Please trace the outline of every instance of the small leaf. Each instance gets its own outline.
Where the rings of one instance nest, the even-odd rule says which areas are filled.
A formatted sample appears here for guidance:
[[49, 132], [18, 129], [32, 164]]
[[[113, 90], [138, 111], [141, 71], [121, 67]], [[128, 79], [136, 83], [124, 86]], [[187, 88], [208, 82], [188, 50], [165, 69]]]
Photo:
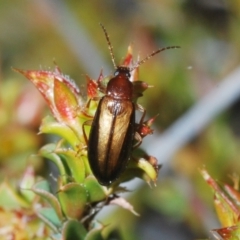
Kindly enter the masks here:
[[127, 210], [128, 210], [134, 214], [134, 215], [139, 216], [140, 216], [134, 209], [132, 205], [128, 202], [127, 203], [126, 199], [120, 197], [116, 197], [118, 198], [113, 198], [115, 199], [111, 200], [109, 204], [113, 205], [117, 205]]
[[[149, 176], [152, 181], [156, 182], [158, 175], [158, 173], [153, 165], [148, 161], [143, 158], [141, 158], [136, 162], [136, 167], [137, 167], [141, 169]], [[135, 164], [133, 164], [133, 165], [134, 166]]]
[[240, 205], [240, 192], [235, 189], [227, 184], [224, 184], [224, 190], [226, 190], [226, 191], [229, 195], [237, 204], [238, 205]]
[[24, 173], [23, 177], [20, 184], [20, 191], [21, 193], [25, 198], [28, 202], [32, 202], [35, 196], [35, 194], [31, 191], [29, 191], [33, 185], [35, 181], [35, 175], [34, 170], [32, 166], [28, 166]]
[[138, 177], [142, 179], [148, 183], [150, 183], [150, 181], [153, 181], [154, 183], [157, 181], [158, 173], [158, 168], [155, 166], [149, 161], [143, 158], [141, 158], [135, 161], [135, 160], [130, 161], [127, 167], [127, 168], [120, 178], [116, 182], [126, 181], [130, 180], [135, 177]]
[[56, 213], [53, 208], [39, 208], [37, 211], [37, 215], [53, 230], [56, 232], [58, 232], [58, 230], [61, 226], [62, 224]]
[[59, 219], [63, 220], [63, 217], [60, 204], [57, 198], [51, 193], [50, 194], [50, 190], [49, 183], [46, 181], [41, 181], [39, 182], [33, 186], [32, 190], [33, 192], [41, 197], [47, 201], [55, 211]]
[[33, 189], [39, 190], [43, 190], [49, 193], [51, 192], [50, 187], [50, 185], [48, 181], [44, 180], [37, 182], [33, 187], [32, 185]]
[[84, 163], [85, 168], [85, 172], [86, 176], [91, 175], [92, 175], [92, 173], [89, 163], [88, 159], [86, 155], [82, 155], [81, 158]]
[[[61, 99], [60, 104], [63, 102], [63, 96], [64, 92], [67, 99], [66, 101], [70, 104], [71, 103], [79, 106], [83, 106], [83, 101], [81, 96], [80, 91], [74, 82], [68, 77], [62, 74], [57, 66], [54, 71], [30, 70], [26, 71], [18, 69], [13, 69], [22, 74], [32, 82], [40, 92], [43, 96], [47, 102], [55, 118], [60, 122], [62, 121], [63, 113], [59, 107], [55, 105], [55, 97]], [[70, 91], [72, 96], [74, 96], [70, 101]], [[64, 88], [60, 87], [63, 85], [65, 86]], [[60, 82], [61, 86], [58, 85]], [[73, 101], [74, 97], [76, 99]]]
[[134, 103], [139, 97], [143, 96], [143, 92], [149, 88], [149, 86], [146, 82], [140, 81], [133, 81], [133, 97]]
[[85, 240], [104, 240], [104, 238], [102, 236], [101, 232], [103, 231], [104, 227], [103, 225], [98, 223], [99, 224], [93, 224], [98, 226], [93, 227], [87, 234], [85, 238]]
[[204, 179], [207, 183], [214, 191], [214, 202], [216, 210], [219, 220], [220, 220], [223, 227], [230, 227], [236, 225], [238, 218], [240, 214], [239, 210], [235, 202], [232, 201], [227, 195], [220, 187], [217, 183], [208, 173], [205, 169], [201, 169], [200, 171]]
[[63, 157], [71, 172], [71, 175], [77, 183], [81, 183], [84, 181], [85, 177], [85, 165], [83, 160], [81, 156], [77, 156], [77, 152], [70, 149], [64, 150], [60, 149], [55, 152], [59, 154], [59, 155]]
[[219, 234], [217, 237], [216, 235], [216, 239], [219, 239], [219, 235], [222, 237], [221, 239], [228, 240], [236, 240], [240, 239], [240, 232], [239, 232], [240, 230], [238, 226], [230, 226], [232, 227], [228, 227], [217, 229], [212, 230], [212, 232], [217, 232]]
[[87, 232], [86, 230], [81, 223], [75, 220], [70, 220], [65, 223], [63, 228], [62, 239], [65, 240], [85, 240], [85, 239]]
[[85, 206], [87, 202], [87, 194], [86, 190], [82, 185], [75, 183], [70, 183], [61, 187], [58, 193], [58, 196], [64, 213], [68, 218], [75, 219], [80, 219], [85, 209]]
[[132, 47], [133, 46], [129, 45], [127, 51], [126, 57], [124, 59], [122, 63], [122, 65], [126, 66], [131, 67], [133, 61], [133, 57], [132, 52], [133, 52]]
[[218, 218], [218, 219], [223, 227], [227, 227], [232, 226], [235, 224], [236, 220], [236, 216], [233, 215], [230, 208], [218, 194], [215, 194], [214, 199], [214, 204], [215, 208]]
[[32, 82], [43, 96], [44, 97], [52, 112], [54, 116], [57, 115], [53, 100], [53, 89], [54, 83], [53, 85], [54, 79], [55, 77], [53, 73], [48, 71], [43, 71], [27, 70], [27, 71], [19, 69], [13, 69], [16, 71], [22, 74]]
[[62, 240], [62, 234], [58, 233], [54, 234], [51, 235], [51, 239], [56, 240]]
[[62, 181], [64, 184], [67, 183], [67, 178], [68, 172], [63, 163], [62, 159], [55, 153], [56, 145], [57, 144], [47, 144], [39, 150], [39, 154], [43, 157], [44, 157], [50, 160], [55, 163], [59, 171], [62, 178]]
[[84, 183], [88, 192], [88, 201], [91, 202], [96, 202], [104, 200], [106, 197], [107, 196], [105, 191], [104, 190], [104, 189], [98, 182], [95, 177], [92, 176], [88, 176], [85, 180], [85, 182]]
[[78, 108], [78, 102], [75, 95], [74, 94], [64, 82], [62, 82], [55, 78], [54, 81], [54, 99], [55, 105], [57, 109], [62, 121], [65, 122], [77, 121], [76, 120], [76, 112]]
[[91, 99], [98, 96], [97, 95], [98, 86], [97, 82], [90, 78], [90, 77], [86, 75], [87, 83], [87, 96]]
[[0, 207], [1, 207], [8, 210], [16, 210], [23, 207], [25, 208], [29, 208], [29, 203], [20, 195], [17, 192], [8, 182], [4, 181], [0, 186]]
[[56, 122], [52, 117], [48, 116], [44, 118], [40, 127], [40, 133], [53, 134], [55, 134], [61, 137], [66, 141], [74, 148], [79, 144], [79, 140], [77, 136], [70, 127], [62, 123]]

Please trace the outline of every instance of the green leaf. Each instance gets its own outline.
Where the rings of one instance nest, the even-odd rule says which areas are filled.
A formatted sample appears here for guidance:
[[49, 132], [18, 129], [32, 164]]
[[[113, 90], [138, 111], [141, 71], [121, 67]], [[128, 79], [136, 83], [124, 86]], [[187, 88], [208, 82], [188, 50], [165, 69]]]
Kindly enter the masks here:
[[85, 180], [85, 182], [84, 183], [88, 192], [88, 198], [89, 202], [97, 202], [105, 199], [107, 195], [103, 188], [98, 182], [95, 177], [91, 176], [88, 176]]
[[44, 180], [39, 182], [33, 186], [32, 191], [44, 199], [49, 203], [56, 213], [56, 214], [61, 221], [63, 219], [63, 215], [62, 213], [60, 204], [57, 198], [51, 193], [50, 192], [50, 187], [48, 182]]
[[87, 193], [85, 189], [82, 185], [75, 183], [70, 183], [61, 187], [58, 193], [58, 196], [64, 213], [68, 218], [75, 219], [80, 219], [85, 209], [85, 206], [87, 202]]
[[0, 207], [3, 207], [4, 209], [13, 210], [18, 209], [22, 207], [27, 208], [29, 208], [30, 204], [20, 195], [17, 192], [8, 182], [4, 181], [0, 186]]
[[40, 132], [43, 133], [51, 134], [55, 134], [61, 137], [66, 141], [74, 148], [78, 145], [79, 145], [79, 140], [75, 133], [71, 129], [71, 128], [66, 125], [55, 121], [56, 120], [49, 116], [48, 116], [43, 119], [40, 129]]
[[54, 234], [51, 235], [51, 239], [56, 240], [62, 240], [62, 234], [58, 233]]
[[46, 158], [50, 160], [55, 163], [59, 171], [61, 176], [62, 176], [62, 181], [63, 183], [67, 183], [67, 180], [68, 172], [64, 165], [62, 160], [55, 152], [57, 146], [55, 145], [57, 144], [48, 144], [46, 145], [40, 149], [39, 153], [41, 156]]
[[35, 184], [34, 183], [33, 189], [42, 190], [46, 191], [50, 193], [51, 193], [50, 186], [49, 182], [45, 180], [41, 180], [43, 181], [40, 181]]
[[76, 151], [74, 151], [70, 149], [64, 150], [60, 149], [55, 152], [59, 154], [59, 155], [63, 157], [71, 172], [71, 175], [77, 183], [81, 183], [84, 181], [85, 177], [85, 165], [83, 160], [81, 156], [80, 157], [78, 156], [77, 155]]
[[31, 191], [29, 191], [33, 185], [35, 181], [35, 175], [34, 171], [33, 166], [28, 166], [25, 171], [22, 179], [20, 184], [20, 188], [19, 190], [22, 195], [29, 203], [33, 201], [35, 197], [35, 194]]
[[95, 222], [94, 226], [95, 225], [97, 225], [93, 227], [87, 234], [85, 240], [104, 240], [104, 238], [103, 238], [101, 233], [104, 227], [103, 225]]
[[58, 230], [61, 226], [62, 224], [56, 213], [53, 208], [41, 208], [37, 210], [37, 214], [49, 227], [56, 232], [58, 232]]
[[133, 165], [130, 164], [129, 168], [130, 167], [134, 167], [142, 169], [149, 177], [152, 181], [156, 181], [158, 173], [157, 172], [153, 165], [149, 162], [143, 158], [139, 158], [137, 162], [133, 161], [135, 162], [132, 161]]
[[222, 226], [227, 227], [236, 225], [238, 221], [239, 211], [237, 204], [231, 199], [229, 197], [218, 184], [209, 174], [206, 169], [202, 168], [200, 171], [204, 179], [207, 183], [214, 191], [215, 192], [214, 197], [214, 203], [216, 211], [218, 215], [219, 221], [221, 222]]
[[85, 240], [85, 237], [87, 233], [86, 229], [85, 229], [81, 223], [75, 220], [70, 220], [64, 224], [62, 238], [64, 240]]
[[130, 161], [127, 168], [127, 171], [124, 171], [128, 174], [131, 175], [131, 171], [133, 170], [132, 176], [133, 175], [134, 177], [134, 170], [138, 170], [136, 171], [135, 172], [136, 176], [144, 180], [148, 183], [151, 181], [156, 182], [157, 180], [158, 174], [158, 170], [148, 161], [143, 158], [141, 158], [136, 161]]
[[134, 215], [139, 216], [139, 215], [134, 209], [132, 205], [125, 199], [121, 197], [117, 197], [113, 199], [109, 202], [109, 205], [116, 205], [121, 207], [133, 213]]
[[83, 160], [85, 168], [85, 172], [86, 176], [91, 175], [92, 175], [92, 172], [89, 164], [88, 157], [87, 159], [86, 155], [82, 155], [81, 158]]

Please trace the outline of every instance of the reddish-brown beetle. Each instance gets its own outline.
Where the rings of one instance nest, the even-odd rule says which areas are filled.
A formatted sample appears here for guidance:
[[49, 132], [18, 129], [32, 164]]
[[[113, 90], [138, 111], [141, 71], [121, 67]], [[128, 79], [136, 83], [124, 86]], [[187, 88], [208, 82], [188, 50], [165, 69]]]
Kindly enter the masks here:
[[106, 94], [99, 102], [91, 127], [88, 143], [88, 157], [91, 169], [100, 184], [105, 185], [109, 185], [118, 178], [125, 168], [130, 157], [133, 145], [135, 130], [135, 105], [132, 100], [133, 96], [133, 84], [130, 80], [131, 72], [143, 63], [156, 54], [167, 49], [176, 48], [180, 48], [177, 46], [173, 46], [159, 49], [138, 62], [131, 68], [124, 66], [116, 66], [112, 46], [110, 42], [109, 37], [104, 26], [100, 24], [105, 34], [109, 48], [113, 64], [116, 70], [113, 78], [107, 83]]

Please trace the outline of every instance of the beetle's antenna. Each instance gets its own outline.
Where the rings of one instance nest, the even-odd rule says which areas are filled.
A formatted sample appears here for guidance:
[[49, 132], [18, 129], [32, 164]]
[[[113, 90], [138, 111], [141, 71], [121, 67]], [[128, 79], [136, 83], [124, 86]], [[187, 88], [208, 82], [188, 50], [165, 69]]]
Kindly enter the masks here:
[[130, 71], [132, 71], [138, 67], [142, 64], [144, 63], [149, 59], [155, 55], [165, 50], [171, 49], [180, 48], [180, 46], [168, 46], [170, 47], [165, 47], [157, 50], [153, 52], [143, 59], [138, 61], [137, 62], [131, 69], [130, 67]]
[[99, 23], [103, 30], [108, 44], [108, 46], [110, 53], [113, 64], [115, 69], [117, 69], [116, 63], [115, 62], [115, 58], [113, 52], [113, 48], [110, 41], [109, 36], [106, 29], [103, 25], [102, 23]]

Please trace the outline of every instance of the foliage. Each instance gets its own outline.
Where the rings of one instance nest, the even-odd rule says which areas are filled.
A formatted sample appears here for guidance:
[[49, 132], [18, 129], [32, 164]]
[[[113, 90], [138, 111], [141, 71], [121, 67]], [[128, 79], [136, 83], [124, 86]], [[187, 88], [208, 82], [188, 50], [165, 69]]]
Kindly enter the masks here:
[[[197, 102], [217, 88], [221, 82], [239, 63], [239, 35], [240, 9], [238, 0], [228, 1], [207, 1], [195, 0], [173, 1], [166, 0], [156, 1], [93, 1], [1, 1], [0, 14], [1, 69], [0, 90], [0, 178], [5, 180], [10, 186], [17, 186], [26, 165], [33, 165], [37, 175], [43, 175], [49, 178], [44, 171], [49, 168], [49, 161], [44, 161], [38, 156], [27, 157], [38, 149], [52, 137], [48, 134], [37, 135], [39, 122], [46, 113], [38, 94], [24, 82], [11, 69], [12, 65], [23, 69], [43, 69], [52, 64], [53, 58], [77, 82], [81, 90], [81, 84], [85, 85], [84, 77], [78, 77], [87, 72], [90, 76], [97, 77], [102, 67], [107, 74], [112, 68], [105, 67], [104, 58], [110, 63], [105, 40], [98, 25], [99, 20], [105, 25], [110, 33], [116, 59], [121, 59], [125, 47], [129, 42], [133, 42], [136, 53], [142, 56], [160, 47], [171, 45], [181, 45], [181, 51], [166, 52], [145, 64], [141, 69], [141, 79], [154, 86], [151, 91], [147, 91], [139, 101], [147, 109], [150, 116], [158, 115], [155, 122], [154, 141], [161, 139], [161, 135], [175, 121]], [[166, 239], [181, 239], [176, 222], [181, 226], [182, 239], [193, 239], [208, 235], [209, 229], [219, 228], [212, 210], [212, 195], [207, 185], [202, 179], [197, 170], [204, 165], [210, 174], [220, 182], [229, 183], [228, 174], [234, 172], [239, 175], [239, 100], [225, 111], [191, 139], [190, 143], [181, 142], [181, 150], [171, 149], [175, 157], [165, 162], [160, 155], [165, 149], [158, 148], [158, 153], [153, 153], [163, 165], [160, 178], [154, 191], [146, 186], [133, 192], [130, 200], [137, 212], [141, 214], [141, 218], [135, 218], [125, 211], [117, 212], [108, 217], [106, 230], [115, 228], [123, 239], [146, 240], [154, 233], [161, 238], [167, 230], [168, 234], [176, 233], [175, 237], [170, 237]], [[18, 193], [20, 189], [12, 187]], [[71, 15], [71, 22], [66, 18]], [[54, 187], [52, 193], [57, 193]], [[93, 43], [95, 48], [90, 48]]]
[[[38, 156], [45, 158], [53, 162], [57, 167], [59, 174], [56, 191], [53, 193], [50, 183], [46, 180], [37, 180], [32, 168], [29, 168], [24, 177], [19, 189], [14, 189], [6, 183], [2, 183], [1, 193], [5, 196], [1, 201], [1, 205], [3, 210], [2, 215], [7, 214], [7, 209], [13, 207], [13, 211], [19, 209], [22, 215], [31, 218], [24, 212], [27, 210], [32, 217], [28, 222], [28, 226], [32, 225], [32, 219], [36, 222], [37, 216], [46, 224], [44, 225], [39, 221], [34, 224], [34, 228], [30, 227], [29, 239], [35, 237], [34, 232], [38, 232], [41, 228], [45, 229], [37, 237], [49, 236], [53, 239], [86, 239], [90, 240], [97, 239], [103, 239], [102, 231], [106, 226], [94, 220], [94, 216], [105, 206], [110, 205], [117, 205], [129, 210], [134, 214], [138, 215], [130, 204], [125, 200], [117, 195], [118, 193], [128, 191], [119, 185], [123, 182], [128, 181], [136, 177], [143, 178], [147, 183], [156, 182], [158, 171], [158, 166], [155, 158], [146, 155], [132, 154], [131, 158], [126, 170], [120, 177], [108, 187], [101, 186], [92, 174], [89, 165], [87, 157], [86, 135], [88, 135], [89, 127], [85, 131], [85, 123], [92, 119], [100, 98], [105, 91], [105, 84], [109, 81], [110, 77], [103, 78], [102, 72], [96, 82], [87, 76], [87, 99], [84, 101], [82, 94], [74, 82], [68, 77], [63, 74], [57, 66], [54, 71], [34, 71], [32, 70], [26, 71], [14, 69], [28, 78], [36, 87], [44, 97], [51, 111], [54, 118], [47, 116], [42, 122], [40, 129], [40, 133], [58, 135], [60, 139], [57, 143], [50, 143], [42, 147], [38, 152]], [[132, 76], [132, 80], [134, 84], [134, 91], [135, 101], [149, 87], [144, 83], [138, 81], [138, 74], [136, 69]], [[142, 138], [152, 133], [151, 126], [155, 118], [153, 118], [148, 121], [137, 123], [135, 127], [137, 132]], [[122, 65], [132, 65], [132, 59], [131, 48], [129, 48], [127, 56]], [[18, 239], [24, 230], [24, 226], [19, 234], [14, 231], [15, 227], [14, 224], [8, 234], [13, 234]], [[14, 198], [10, 199], [13, 194]]]
[[223, 186], [219, 186], [219, 185], [209, 174], [205, 169], [201, 169], [201, 173], [204, 179], [212, 189], [214, 192], [214, 205], [220, 222], [223, 228], [212, 230], [217, 240], [219, 235], [222, 239], [229, 240], [235, 240], [240, 239], [240, 234], [239, 221], [240, 211], [239, 204], [240, 200], [239, 183], [239, 177], [235, 175], [231, 176], [234, 184], [235, 185], [231, 186], [227, 184], [223, 184]]

